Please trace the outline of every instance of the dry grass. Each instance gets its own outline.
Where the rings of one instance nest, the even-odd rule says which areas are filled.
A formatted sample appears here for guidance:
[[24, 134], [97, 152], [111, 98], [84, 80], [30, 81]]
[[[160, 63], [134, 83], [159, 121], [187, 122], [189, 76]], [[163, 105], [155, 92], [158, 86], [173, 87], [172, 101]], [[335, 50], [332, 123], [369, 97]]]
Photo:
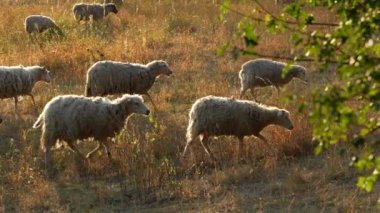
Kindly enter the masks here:
[[[70, 10], [75, 0], [38, 0], [1, 1], [0, 44], [0, 65], [39, 64], [47, 66], [52, 72], [54, 79], [51, 84], [38, 84], [34, 91], [38, 110], [34, 109], [30, 99], [26, 96], [19, 106], [20, 116], [16, 117], [13, 112], [13, 103], [11, 99], [1, 100], [0, 114], [5, 120], [0, 127], [0, 205], [3, 211], [50, 211], [57, 212], [80, 211], [167, 211], [171, 212], [184, 211], [203, 212], [226, 211], [312, 211], [342, 212], [372, 211], [378, 195], [359, 192], [355, 187], [355, 172], [347, 168], [350, 151], [340, 156], [338, 150], [331, 150], [322, 156], [312, 155], [311, 128], [307, 121], [307, 113], [297, 114], [298, 103], [310, 101], [310, 94], [314, 87], [325, 84], [331, 76], [311, 73], [312, 84], [307, 87], [294, 81], [282, 91], [283, 97], [279, 99], [274, 88], [260, 88], [260, 98], [267, 104], [279, 105], [291, 111], [296, 128], [291, 133], [276, 127], [269, 127], [263, 133], [276, 148], [277, 158], [269, 155], [265, 146], [256, 138], [246, 138], [246, 163], [238, 164], [235, 159], [237, 142], [235, 138], [221, 137], [212, 141], [211, 146], [220, 162], [221, 168], [212, 167], [198, 142], [194, 146], [195, 153], [179, 163], [179, 156], [184, 146], [188, 112], [195, 99], [206, 95], [237, 96], [239, 87], [237, 73], [242, 63], [249, 58], [244, 57], [234, 60], [228, 56], [220, 58], [216, 57], [216, 50], [225, 41], [231, 38], [237, 17], [231, 14], [231, 21], [223, 24], [218, 19], [218, 7], [210, 1], [182, 0], [140, 1], [132, 0], [122, 7], [117, 15], [112, 15], [99, 25], [93, 27], [75, 23]], [[155, 59], [165, 59], [174, 71], [174, 77], [160, 78], [150, 92], [159, 110], [149, 117], [133, 116], [122, 133], [116, 137], [111, 148], [114, 160], [110, 161], [103, 153], [98, 153], [88, 166], [67, 149], [55, 150], [51, 175], [46, 175], [39, 153], [39, 131], [30, 128], [47, 101], [59, 94], [82, 94], [84, 90], [85, 72], [93, 62], [102, 59], [118, 60], [145, 63]], [[66, 37], [61, 41], [43, 34], [37, 43], [32, 43], [23, 31], [23, 18], [31, 14], [41, 14], [53, 17], [66, 33]], [[262, 43], [258, 48], [266, 53], [286, 55], [292, 50], [286, 41], [287, 35], [276, 36], [262, 33]], [[95, 142], [87, 141], [80, 144], [80, 148], [87, 151], [95, 146]], [[316, 11], [321, 20], [331, 20], [322, 11]], [[293, 91], [303, 91], [296, 99], [290, 99]]]

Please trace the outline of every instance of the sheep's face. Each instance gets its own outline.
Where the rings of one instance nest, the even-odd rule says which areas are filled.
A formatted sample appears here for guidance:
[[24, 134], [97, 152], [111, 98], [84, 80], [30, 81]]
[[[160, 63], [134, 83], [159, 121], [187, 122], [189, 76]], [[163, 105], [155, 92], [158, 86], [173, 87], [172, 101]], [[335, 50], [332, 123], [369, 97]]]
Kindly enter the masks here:
[[148, 115], [150, 114], [150, 110], [147, 107], [143, 102], [143, 98], [142, 100], [141, 96], [130, 96], [130, 97], [127, 102], [128, 111], [131, 113], [134, 113]]
[[108, 12], [111, 12], [117, 14], [118, 12], [116, 5], [112, 3], [110, 3], [106, 4], [106, 5]]
[[308, 82], [306, 76], [306, 69], [304, 67], [300, 66], [295, 65], [297, 66], [295, 66], [296, 72], [294, 73], [296, 73], [294, 77], [296, 77], [300, 79], [306, 83]]
[[39, 69], [40, 79], [42, 81], [46, 81], [44, 82], [50, 83], [51, 80], [50, 71], [45, 68], [46, 67], [42, 67]]
[[285, 110], [281, 109], [277, 112], [277, 120], [276, 124], [285, 128], [291, 130], [294, 128], [293, 124], [289, 117], [289, 112]]
[[158, 71], [159, 69], [160, 74], [163, 74], [169, 76], [172, 74], [172, 70], [170, 69], [168, 64], [164, 61], [157, 61], [157, 64], [156, 64]]

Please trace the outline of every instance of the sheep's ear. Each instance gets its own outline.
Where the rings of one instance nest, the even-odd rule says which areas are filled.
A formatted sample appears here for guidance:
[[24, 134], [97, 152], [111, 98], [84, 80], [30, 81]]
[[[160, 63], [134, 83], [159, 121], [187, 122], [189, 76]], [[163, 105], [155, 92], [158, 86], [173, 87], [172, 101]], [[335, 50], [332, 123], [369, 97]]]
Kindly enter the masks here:
[[281, 110], [277, 112], [277, 117], [281, 117], [282, 115], [282, 111]]
[[277, 114], [277, 117], [286, 117], [287, 114], [286, 111], [282, 110], [279, 110]]

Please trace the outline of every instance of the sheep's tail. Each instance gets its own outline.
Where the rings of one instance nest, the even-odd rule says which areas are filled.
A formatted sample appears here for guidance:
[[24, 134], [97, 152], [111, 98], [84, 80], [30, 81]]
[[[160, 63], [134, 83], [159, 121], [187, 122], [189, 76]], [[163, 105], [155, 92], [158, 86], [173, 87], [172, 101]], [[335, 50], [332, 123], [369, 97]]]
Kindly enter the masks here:
[[41, 126], [43, 122], [43, 114], [40, 114], [36, 122], [34, 123], [33, 128], [37, 128], [41, 127]]

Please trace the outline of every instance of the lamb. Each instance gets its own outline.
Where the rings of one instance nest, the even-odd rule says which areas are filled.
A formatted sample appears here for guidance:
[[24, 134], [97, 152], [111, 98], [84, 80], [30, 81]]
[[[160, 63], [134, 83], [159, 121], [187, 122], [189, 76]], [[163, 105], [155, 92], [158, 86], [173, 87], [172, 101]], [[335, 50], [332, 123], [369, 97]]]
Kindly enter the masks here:
[[22, 95], [27, 95], [31, 97], [33, 102], [34, 106], [36, 106], [34, 98], [32, 94], [32, 90], [35, 84], [39, 81], [43, 81], [48, 83], [51, 81], [50, 72], [45, 67], [37, 66], [30, 66], [26, 67], [20, 66], [0, 66], [0, 98], [14, 98], [15, 104], [15, 111], [17, 111], [18, 97]]
[[236, 100], [232, 98], [209, 96], [198, 99], [193, 105], [189, 114], [189, 123], [186, 136], [187, 142], [182, 157], [184, 157], [189, 147], [193, 142], [197, 136], [200, 136], [201, 143], [206, 153], [215, 161], [215, 159], [208, 145], [208, 138], [211, 136], [230, 135], [238, 137], [239, 143], [239, 156], [240, 158], [243, 147], [243, 137], [253, 135], [261, 139], [269, 147], [267, 140], [260, 132], [267, 126], [272, 124], [281, 126], [292, 131], [293, 125], [289, 117], [289, 112], [283, 109], [258, 104], [252, 101]]
[[282, 75], [283, 70], [286, 65], [285, 63], [275, 61], [267, 59], [254, 59], [256, 60], [251, 60], [243, 64], [239, 73], [239, 77], [241, 82], [240, 98], [242, 98], [246, 90], [250, 89], [253, 97], [255, 98], [254, 91], [255, 87], [275, 86], [279, 95], [280, 88], [291, 81], [294, 77], [302, 80], [307, 84], [306, 75], [306, 70], [304, 67], [297, 65], [292, 65], [284, 77]]
[[97, 62], [88, 69], [87, 76], [85, 96], [104, 96], [110, 94], [121, 94], [123, 93], [147, 95], [156, 109], [156, 107], [148, 91], [151, 88], [155, 81], [157, 76], [163, 74], [170, 76], [172, 72], [167, 63], [162, 60], [155, 60], [145, 65], [110, 61], [101, 61]]
[[24, 22], [25, 30], [29, 35], [30, 35], [34, 33], [41, 33], [47, 30], [51, 30], [50, 29], [57, 33], [59, 36], [63, 37], [64, 35], [63, 31], [59, 28], [53, 19], [49, 17], [40, 15], [31, 15], [27, 17], [26, 18]]
[[[90, 158], [92, 154], [99, 150], [102, 144], [109, 158], [111, 158], [107, 143], [107, 139], [114, 136], [119, 133], [124, 126], [126, 121], [131, 114], [135, 113], [148, 115], [150, 113], [149, 109], [145, 106], [141, 97], [137, 95], [125, 95], [112, 101], [106, 98], [98, 97], [94, 97], [90, 98], [82, 96], [72, 95], [65, 95], [61, 96], [57, 96], [47, 103], [39, 117], [32, 127], [37, 128], [42, 127], [42, 133], [40, 142], [40, 146], [45, 155], [45, 164], [48, 161], [50, 149], [57, 144], [58, 139], [66, 141], [69, 147], [83, 158]], [[98, 141], [98, 146], [84, 157], [74, 144], [76, 140], [86, 139], [92, 137]]]
[[73, 11], [75, 19], [78, 21], [84, 20], [85, 21], [89, 21], [91, 15], [93, 21], [97, 21], [101, 20], [110, 13], [114, 13], [117, 14], [118, 12], [116, 5], [113, 3], [100, 4], [96, 3], [91, 4], [83, 3], [78, 3], [73, 6]]

